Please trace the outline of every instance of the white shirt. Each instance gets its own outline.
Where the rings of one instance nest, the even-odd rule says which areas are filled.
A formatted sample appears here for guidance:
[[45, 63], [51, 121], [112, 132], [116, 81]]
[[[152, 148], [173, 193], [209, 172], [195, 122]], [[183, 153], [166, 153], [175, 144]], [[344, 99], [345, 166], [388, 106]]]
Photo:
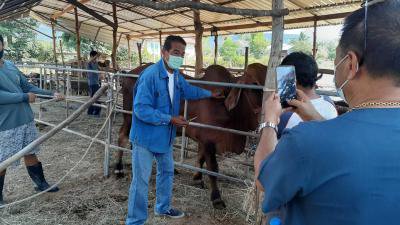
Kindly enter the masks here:
[[[323, 99], [323, 97], [321, 97], [316, 99], [312, 99], [311, 102], [321, 116], [327, 120], [332, 119], [338, 116], [336, 108], [329, 102]], [[293, 113], [288, 122], [286, 126], [286, 130], [292, 128], [297, 125], [301, 122], [303, 121], [298, 114], [294, 113]]]
[[171, 103], [173, 102], [174, 90], [174, 75], [173, 73], [169, 73], [167, 70], [168, 78], [168, 89], [170, 97]]

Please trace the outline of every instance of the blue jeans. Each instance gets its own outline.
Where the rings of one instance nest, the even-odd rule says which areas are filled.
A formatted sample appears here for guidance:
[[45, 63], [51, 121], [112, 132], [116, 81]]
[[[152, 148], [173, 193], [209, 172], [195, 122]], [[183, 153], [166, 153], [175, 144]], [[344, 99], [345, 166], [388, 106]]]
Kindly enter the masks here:
[[126, 225], [141, 225], [146, 222], [148, 215], [147, 208], [148, 210], [148, 192], [149, 180], [151, 175], [153, 158], [157, 163], [156, 192], [156, 199], [155, 212], [160, 213], [166, 213], [170, 208], [170, 203], [172, 198], [172, 194], [174, 173], [174, 164], [172, 147], [170, 152], [166, 153], [154, 153], [145, 148], [133, 144], [132, 165], [132, 181], [130, 189], [128, 204], [128, 215], [126, 221]]
[[[89, 107], [88, 110], [87, 114], [90, 115], [100, 115], [101, 109], [101, 107], [95, 106], [94, 107], [93, 105]], [[95, 93], [99, 90], [100, 86], [101, 85], [97, 84], [95, 85], [89, 85], [89, 91], [90, 97], [93, 97]], [[100, 102], [95, 102], [98, 103]]]

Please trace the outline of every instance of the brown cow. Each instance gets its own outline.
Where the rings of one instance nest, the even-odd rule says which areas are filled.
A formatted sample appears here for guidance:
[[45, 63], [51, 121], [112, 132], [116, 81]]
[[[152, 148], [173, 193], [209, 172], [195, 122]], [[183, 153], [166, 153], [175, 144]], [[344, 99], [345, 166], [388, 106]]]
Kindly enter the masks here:
[[[229, 91], [229, 95], [224, 102], [213, 101], [209, 100], [202, 100], [190, 103], [188, 107], [188, 112], [189, 118], [197, 117], [195, 121], [196, 122], [245, 131], [252, 131], [256, 129], [258, 124], [258, 119], [261, 106], [262, 94], [262, 90], [255, 90], [235, 88], [231, 89], [228, 88], [223, 91]], [[218, 165], [216, 159], [216, 154], [222, 154], [226, 152], [231, 152], [240, 154], [244, 151], [247, 137], [239, 135], [213, 130], [208, 130], [192, 127], [187, 127], [187, 135], [199, 143], [198, 156], [198, 165], [201, 169], [205, 161], [208, 170], [218, 172]], [[238, 79], [237, 83], [260, 85], [264, 83], [266, 72], [266, 66], [257, 63], [249, 65], [243, 76]], [[211, 192], [211, 200], [215, 208], [220, 209], [225, 207], [225, 204], [221, 198], [216, 181], [216, 177], [210, 176]], [[203, 80], [211, 80], [217, 68], [211, 66], [206, 71]], [[218, 67], [218, 78], [226, 77], [230, 77], [229, 71], [222, 67]], [[193, 176], [196, 183], [202, 184], [202, 173], [197, 173]], [[217, 80], [221, 82], [235, 82], [235, 77], [223, 80]], [[204, 88], [210, 89], [218, 87], [204, 86]]]
[[[226, 87], [223, 88], [209, 85], [197, 85], [209, 90], [220, 89], [228, 97], [226, 100], [216, 99], [205, 99], [190, 102], [188, 106], [188, 118], [195, 118], [195, 122], [203, 123], [223, 127], [248, 131], [256, 129], [261, 105], [262, 90], [233, 89]], [[246, 142], [246, 137], [214, 130], [206, 130], [201, 128], [187, 127], [187, 136], [198, 142], [199, 146], [198, 159], [198, 163], [201, 168], [206, 161], [207, 169], [211, 171], [218, 172], [218, 165], [216, 159], [216, 154], [221, 154], [225, 152], [233, 152], [239, 154], [243, 152]], [[266, 71], [266, 67], [261, 64], [250, 64], [243, 77], [239, 78], [239, 83], [250, 84], [263, 84], [265, 79]], [[238, 79], [234, 77], [222, 66], [214, 65], [207, 68], [204, 77], [200, 80], [231, 83], [235, 83]], [[132, 92], [135, 79], [123, 79], [124, 110], [132, 110]], [[217, 185], [216, 177], [210, 176], [211, 190], [211, 200], [214, 207], [220, 209], [225, 207], [225, 203], [222, 200]], [[129, 141], [128, 136], [131, 124], [131, 116], [124, 114], [124, 123], [120, 130], [119, 145], [127, 147]], [[120, 153], [120, 159], [116, 166], [116, 171], [118, 175], [122, 175], [122, 153]], [[202, 183], [202, 173], [197, 173], [193, 176], [196, 183]], [[141, 72], [146, 66], [135, 69], [133, 72], [137, 74]], [[183, 115], [183, 106], [181, 112]]]

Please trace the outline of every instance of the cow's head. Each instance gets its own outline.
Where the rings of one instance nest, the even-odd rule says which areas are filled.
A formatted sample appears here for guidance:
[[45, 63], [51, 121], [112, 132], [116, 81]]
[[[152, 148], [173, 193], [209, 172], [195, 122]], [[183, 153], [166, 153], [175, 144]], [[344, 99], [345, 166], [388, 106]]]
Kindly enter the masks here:
[[[262, 105], [262, 98], [263, 90], [250, 89], [232, 88], [228, 96], [225, 101], [225, 105], [228, 111], [237, 110], [241, 112], [246, 120], [248, 125], [251, 129], [255, 129], [257, 127]], [[237, 82], [238, 84], [259, 85], [261, 86], [264, 85], [267, 67], [259, 63], [255, 63], [248, 66], [245, 71], [244, 76], [240, 77]]]

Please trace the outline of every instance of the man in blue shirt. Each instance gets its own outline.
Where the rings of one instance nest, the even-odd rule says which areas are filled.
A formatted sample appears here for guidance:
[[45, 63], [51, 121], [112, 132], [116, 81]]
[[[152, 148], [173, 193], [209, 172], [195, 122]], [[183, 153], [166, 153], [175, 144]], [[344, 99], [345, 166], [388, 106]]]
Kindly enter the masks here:
[[[93, 97], [95, 93], [99, 90], [100, 86], [100, 82], [99, 77], [100, 79], [99, 73], [92, 72], [88, 72], [88, 81], [89, 93], [90, 97]], [[87, 68], [89, 70], [93, 70], [98, 71], [99, 69], [98, 63], [97, 58], [98, 60], [99, 55], [97, 51], [92, 50], [90, 53], [90, 57], [89, 62]], [[88, 109], [87, 115], [92, 115], [99, 116], [101, 111], [101, 107], [91, 105]]]
[[188, 122], [183, 117], [179, 115], [181, 99], [194, 100], [211, 97], [220, 98], [220, 92], [211, 92], [188, 84], [184, 77], [180, 74], [179, 69], [182, 64], [185, 53], [186, 43], [183, 38], [176, 36], [168, 36], [165, 41], [162, 53], [163, 57], [160, 61], [147, 68], [141, 75], [136, 84], [134, 91], [132, 126], [130, 134], [130, 140], [133, 146], [132, 165], [133, 178], [131, 183], [128, 206], [128, 215], [126, 221], [126, 225], [141, 225], [145, 223], [147, 219], [148, 197], [148, 185], [151, 174], [153, 158], [157, 163], [156, 196], [155, 214], [159, 216], [166, 216], [172, 218], [180, 218], [184, 216], [183, 212], [170, 206], [172, 195], [174, 169], [173, 152], [172, 147], [176, 133], [177, 126], [187, 126]]
[[[400, 199], [400, 55], [400, 25], [399, 21], [400, 1], [372, 1], [363, 8], [356, 11], [346, 18], [335, 61], [335, 84], [338, 92], [353, 110], [335, 119], [324, 121], [305, 122], [286, 132], [278, 142], [273, 128], [278, 122], [282, 109], [279, 103], [279, 96], [273, 95], [266, 101], [264, 121], [269, 122], [260, 127], [265, 127], [255, 157], [255, 168], [258, 186], [266, 192], [262, 207], [265, 213], [280, 211], [283, 216], [284, 224], [291, 225], [375, 225], [379, 224], [392, 225], [399, 225]], [[316, 113], [305, 94], [299, 91], [299, 99], [291, 102], [291, 106], [296, 106], [296, 111], [304, 121], [320, 120], [321, 116]]]

